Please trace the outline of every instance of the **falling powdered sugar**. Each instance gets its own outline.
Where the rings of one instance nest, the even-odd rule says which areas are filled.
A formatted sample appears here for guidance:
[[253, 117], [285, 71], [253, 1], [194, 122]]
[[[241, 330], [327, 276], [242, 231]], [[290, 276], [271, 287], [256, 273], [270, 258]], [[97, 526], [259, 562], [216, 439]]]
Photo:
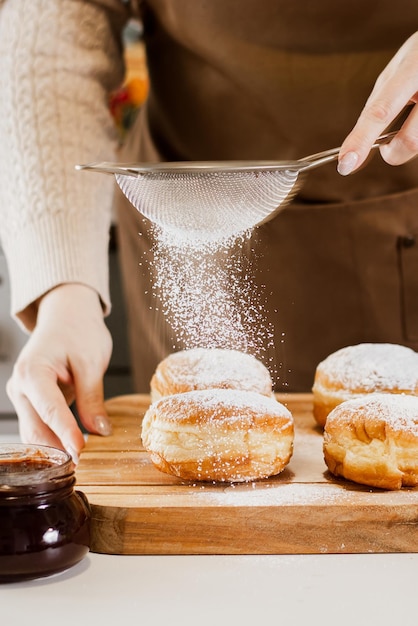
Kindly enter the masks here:
[[261, 285], [256, 288], [252, 268], [254, 251], [251, 247], [251, 231], [217, 240], [206, 240], [181, 232], [153, 228], [154, 239], [152, 267], [154, 296], [159, 302], [166, 320], [173, 331], [173, 349], [210, 348], [234, 349], [252, 354], [264, 362], [274, 378], [276, 373], [273, 353], [273, 327], [267, 320], [267, 310], [261, 294]]

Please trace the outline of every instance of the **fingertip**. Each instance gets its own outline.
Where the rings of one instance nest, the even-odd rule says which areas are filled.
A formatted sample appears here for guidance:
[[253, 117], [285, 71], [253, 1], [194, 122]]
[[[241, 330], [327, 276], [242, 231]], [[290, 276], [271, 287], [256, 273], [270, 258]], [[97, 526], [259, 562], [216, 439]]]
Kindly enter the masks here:
[[76, 403], [78, 415], [83, 425], [88, 432], [103, 436], [109, 436], [112, 432], [112, 427], [107, 415], [104, 403], [103, 386], [101, 378], [99, 382], [95, 381], [87, 385], [85, 380], [81, 381], [76, 381]]
[[67, 452], [71, 457], [74, 464], [77, 465], [79, 462], [79, 452], [71, 445], [69, 445], [65, 447], [65, 448]]
[[346, 176], [350, 174], [358, 167], [359, 161], [359, 157], [358, 153], [353, 151], [349, 151], [344, 154], [340, 157], [338, 162], [337, 169], [338, 173], [343, 176]]
[[106, 416], [102, 415], [96, 415], [93, 420], [95, 432], [100, 435], [104, 436], [108, 436], [112, 434], [112, 426], [109, 420]]
[[63, 447], [71, 457], [74, 463], [78, 465], [80, 454], [85, 444], [84, 437], [78, 427], [76, 432], [72, 433], [72, 436], [68, 436], [61, 438], [62, 445]]
[[101, 408], [97, 409], [90, 409], [79, 410], [78, 413], [81, 421], [86, 430], [90, 433], [102, 436], [108, 436], [112, 434], [112, 425], [108, 418], [105, 410]]

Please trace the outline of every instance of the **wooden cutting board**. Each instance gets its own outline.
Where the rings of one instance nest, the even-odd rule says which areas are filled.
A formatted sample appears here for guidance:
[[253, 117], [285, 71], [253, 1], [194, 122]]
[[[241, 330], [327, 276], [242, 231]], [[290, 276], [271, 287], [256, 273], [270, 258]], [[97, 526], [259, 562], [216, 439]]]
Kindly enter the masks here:
[[322, 456], [322, 432], [315, 424], [312, 414], [312, 396], [308, 394], [278, 394], [277, 399], [287, 405], [294, 416], [296, 426], [294, 454], [287, 468], [279, 476], [247, 484], [190, 484], [155, 470], [140, 441], [141, 419], [149, 403], [149, 396], [139, 395], [120, 396], [108, 401], [107, 406], [114, 433], [109, 437], [89, 436], [77, 470], [77, 488], [86, 494], [92, 507], [92, 552], [115, 554], [282, 554], [418, 552], [418, 489], [412, 489], [390, 492], [365, 487], [333, 478], [328, 472]]

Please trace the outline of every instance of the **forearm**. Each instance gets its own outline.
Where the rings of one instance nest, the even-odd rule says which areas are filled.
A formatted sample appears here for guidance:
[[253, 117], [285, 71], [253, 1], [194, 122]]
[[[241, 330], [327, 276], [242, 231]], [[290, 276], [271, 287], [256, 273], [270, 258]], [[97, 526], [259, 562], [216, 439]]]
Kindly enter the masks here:
[[111, 158], [116, 146], [116, 136], [107, 105], [107, 93], [122, 80], [123, 70], [119, 36], [126, 16], [122, 4], [111, 0], [92, 2], [77, 0], [5, 0], [0, 6], [0, 158], [0, 233], [9, 268], [12, 288], [12, 311], [30, 330], [36, 321], [36, 307], [29, 304], [58, 284], [75, 282], [87, 285], [99, 293], [105, 308], [109, 307], [107, 267], [107, 249], [113, 179], [75, 172], [75, 163]]

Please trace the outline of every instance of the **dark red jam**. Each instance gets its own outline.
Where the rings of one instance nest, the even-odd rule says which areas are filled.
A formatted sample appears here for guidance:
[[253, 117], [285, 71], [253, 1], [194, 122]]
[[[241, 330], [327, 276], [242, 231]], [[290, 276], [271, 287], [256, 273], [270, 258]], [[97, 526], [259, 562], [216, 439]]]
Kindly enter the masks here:
[[0, 583], [10, 582], [47, 576], [65, 570], [79, 562], [88, 553], [90, 536], [90, 511], [85, 495], [75, 489], [74, 466], [70, 456], [65, 452], [51, 447], [21, 444], [0, 444]]

